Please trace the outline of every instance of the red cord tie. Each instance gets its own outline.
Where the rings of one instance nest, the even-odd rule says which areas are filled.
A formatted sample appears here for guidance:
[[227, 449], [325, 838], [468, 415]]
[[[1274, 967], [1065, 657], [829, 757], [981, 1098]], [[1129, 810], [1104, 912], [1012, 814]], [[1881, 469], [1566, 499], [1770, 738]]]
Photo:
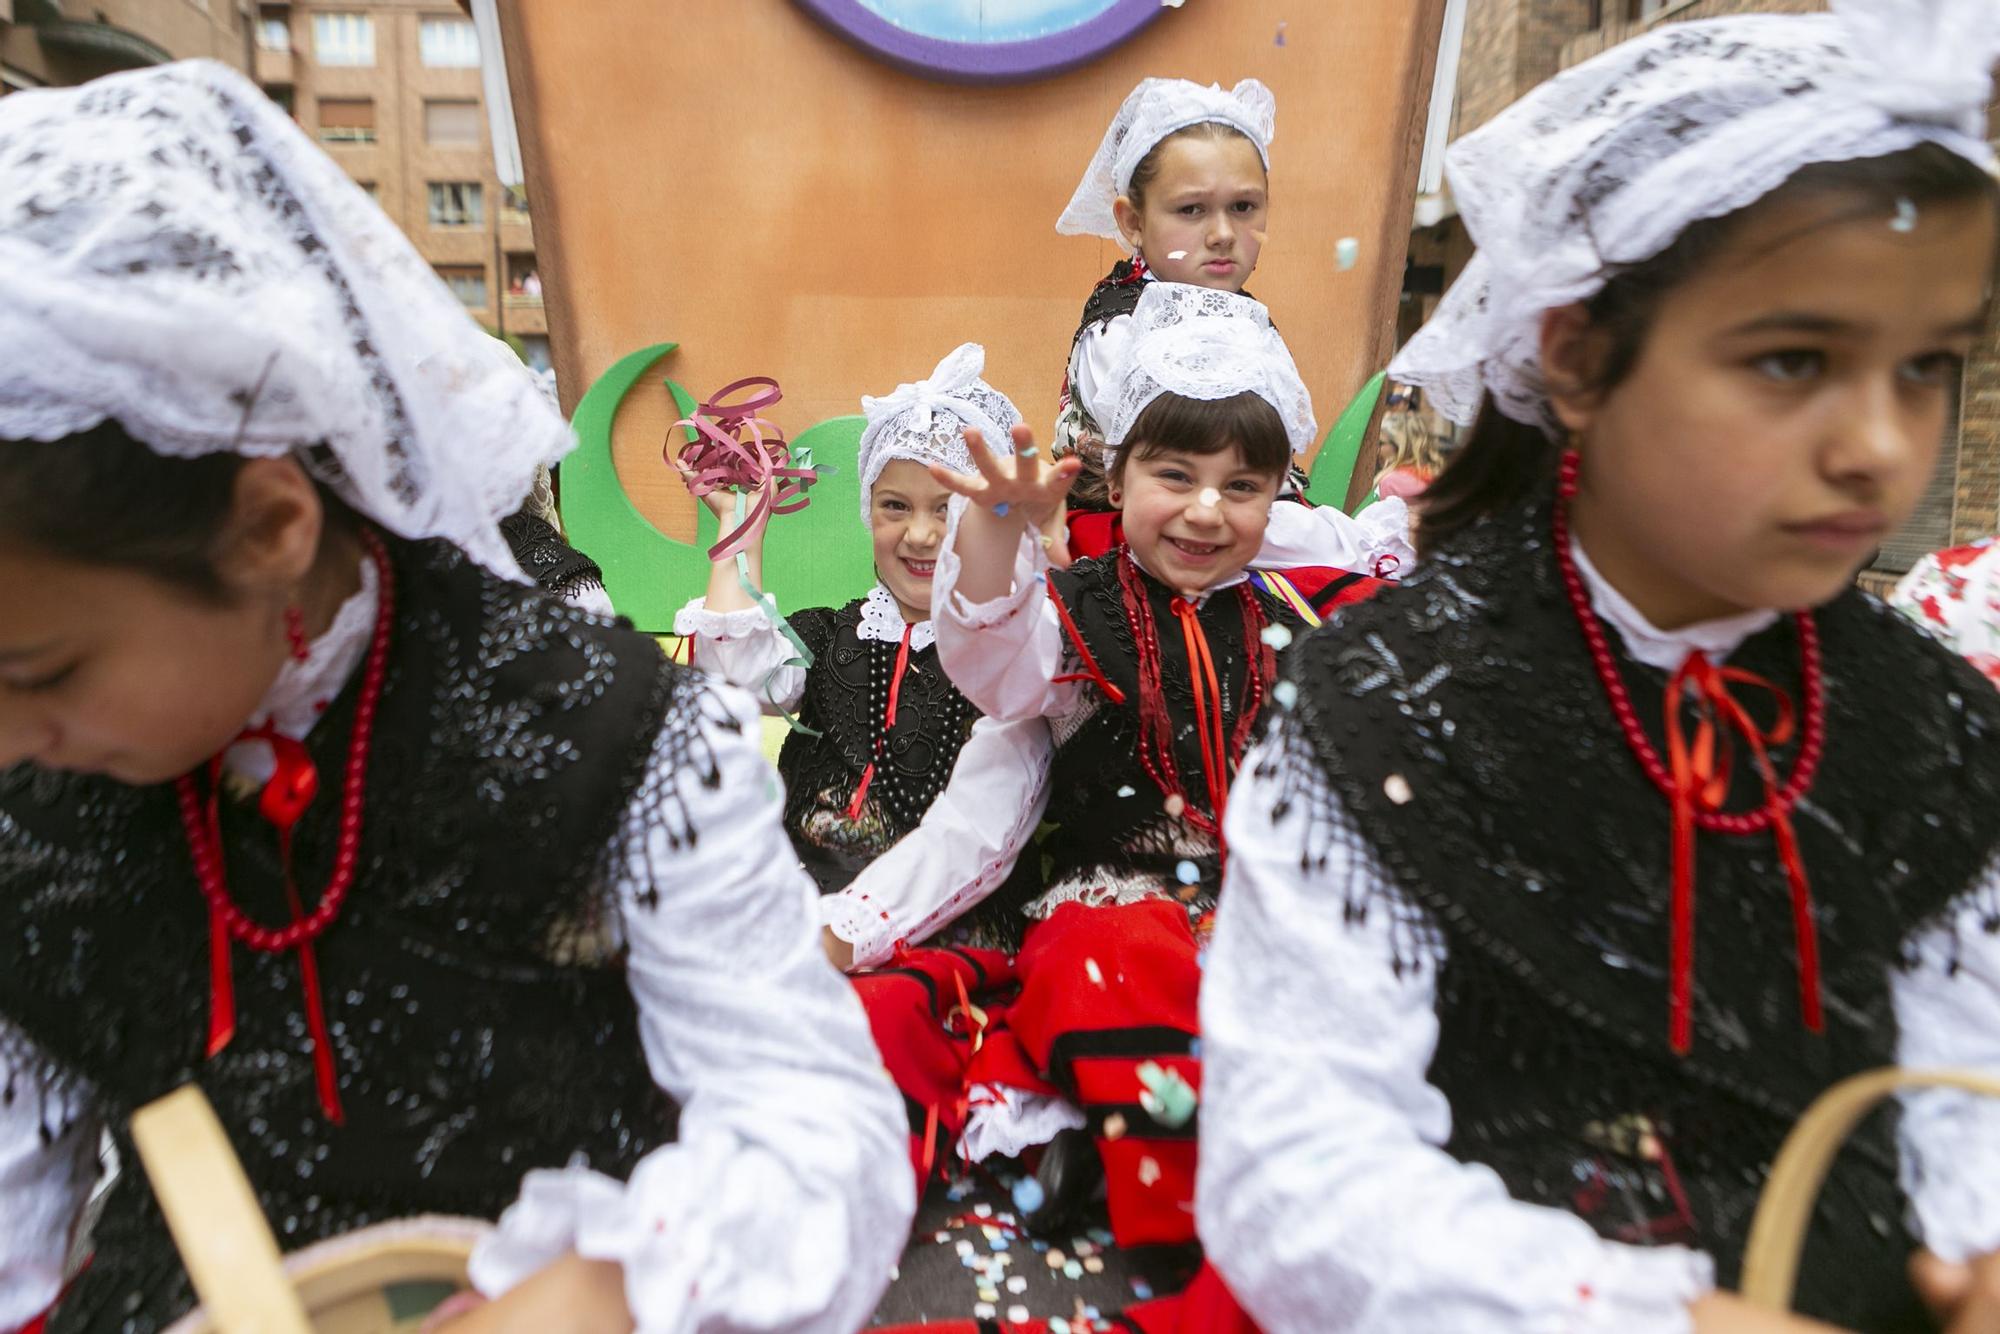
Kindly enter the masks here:
[[885, 755], [888, 737], [896, 722], [901, 685], [907, 670], [910, 655], [913, 626], [906, 623], [901, 639], [886, 702], [884, 725], [881, 734], [875, 739], [873, 750], [875, 758], [867, 764], [847, 811], [847, 818], [851, 821], [859, 820], [866, 796], [876, 771], [876, 761]]
[[1120, 561], [1119, 576], [1127, 623], [1132, 629], [1137, 655], [1140, 764], [1162, 793], [1181, 802], [1181, 816], [1189, 825], [1216, 838], [1220, 857], [1228, 856], [1220, 823], [1234, 769], [1241, 761], [1275, 675], [1275, 651], [1261, 640], [1268, 620], [1249, 582], [1235, 586], [1247, 663], [1235, 729], [1226, 727], [1219, 679], [1197, 608], [1185, 598], [1173, 597], [1169, 606], [1182, 628], [1188, 659], [1209, 809], [1200, 811], [1184, 790], [1173, 750], [1174, 726], [1165, 697], [1161, 675], [1161, 646], [1144, 579], [1129, 557]]
[[[1673, 883], [1671, 939], [1671, 1041], [1676, 1053], [1691, 1050], [1695, 839], [1698, 817], [1720, 813], [1727, 797], [1733, 763], [1733, 736], [1743, 738], [1766, 788], [1764, 807], [1788, 880], [1793, 911], [1802, 1018], [1810, 1032], [1824, 1031], [1816, 932], [1809, 886], [1790, 820], [1791, 799], [1780, 786], [1767, 750], [1789, 743], [1797, 727], [1791, 701], [1776, 685], [1750, 672], [1714, 665], [1699, 650], [1690, 654], [1668, 683], [1665, 710], [1673, 812]], [[1731, 683], [1765, 691], [1778, 703], [1779, 716], [1770, 729], [1761, 728], [1729, 690]], [[1699, 716], [1691, 746], [1685, 734], [1681, 707], [1691, 699]]]
[[[1798, 722], [1788, 698], [1768, 680], [1738, 669], [1715, 667], [1701, 652], [1692, 653], [1668, 682], [1665, 710], [1669, 759], [1663, 760], [1639, 721], [1572, 554], [1568, 507], [1578, 491], [1580, 459], [1574, 450], [1562, 457], [1552, 525], [1555, 552], [1565, 591], [1615, 718], [1643, 772], [1672, 805], [1673, 867], [1670, 933], [1670, 1042], [1681, 1055], [1692, 1047], [1693, 889], [1696, 830], [1742, 837], [1771, 830], [1787, 876], [1793, 912], [1802, 1018], [1810, 1032], [1824, 1032], [1818, 943], [1809, 886], [1789, 814], [1811, 786], [1825, 751], [1825, 703], [1817, 627], [1809, 611], [1797, 612], [1803, 718], [1793, 773], [1780, 785], [1767, 748], [1788, 743]], [[1747, 743], [1766, 787], [1766, 802], [1751, 811], [1724, 811], [1732, 760], [1732, 734]], [[1772, 728], [1762, 730], [1727, 690], [1730, 682], [1768, 691], [1778, 702], [1780, 716]], [[1689, 746], [1680, 712], [1691, 697], [1702, 719]]]
[[1222, 695], [1209, 646], [1198, 619], [1198, 609], [1184, 598], [1173, 597], [1170, 606], [1182, 629], [1187, 656], [1209, 806], [1218, 832], [1222, 825], [1230, 775], [1228, 741], [1222, 710]]
[[1052, 679], [1055, 684], [1084, 681], [1095, 684], [1112, 704], [1123, 704], [1126, 698], [1124, 691], [1108, 680], [1093, 655], [1053, 582], [1045, 584], [1050, 601], [1056, 610], [1065, 634], [1078, 655], [1083, 672], [1058, 675]]
[[364, 530], [363, 541], [379, 575], [377, 620], [367, 656], [349, 746], [333, 871], [315, 909], [306, 914], [292, 876], [292, 833], [318, 791], [318, 777], [305, 746], [268, 725], [243, 733], [243, 739], [269, 743], [277, 765], [259, 800], [260, 814], [276, 829], [292, 921], [283, 928], [268, 928], [251, 921], [231, 899], [227, 885], [220, 821], [220, 754], [207, 764], [208, 792], [204, 798], [192, 773], [175, 781], [179, 809], [201, 893], [207, 905], [210, 927], [210, 1010], [206, 1054], [211, 1059], [228, 1046], [236, 1031], [236, 1011], [230, 953], [233, 941], [265, 954], [297, 950], [320, 1105], [331, 1123], [343, 1124], [333, 1052], [313, 943], [335, 920], [351, 887], [358, 865], [366, 768], [375, 716], [383, 686], [394, 605], [393, 572], [379, 539]]

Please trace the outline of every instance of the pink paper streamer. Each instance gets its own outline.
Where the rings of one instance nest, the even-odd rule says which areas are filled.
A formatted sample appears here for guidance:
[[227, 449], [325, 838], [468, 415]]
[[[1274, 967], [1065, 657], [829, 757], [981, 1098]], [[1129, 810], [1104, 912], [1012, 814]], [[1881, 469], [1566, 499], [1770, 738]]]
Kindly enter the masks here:
[[[728, 488], [754, 498], [743, 521], [707, 552], [712, 562], [731, 558], [760, 536], [772, 516], [801, 510], [810, 502], [806, 491], [819, 478], [808, 454], [795, 461], [782, 430], [760, 415], [783, 397], [775, 379], [753, 375], [725, 386], [700, 405], [694, 416], [674, 422], [672, 429], [688, 429], [697, 436], [680, 453], [678, 466], [686, 471], [689, 491], [699, 500], [718, 488]], [[676, 465], [671, 440], [663, 451], [669, 465]], [[752, 391], [736, 402], [729, 399], [745, 390]]]

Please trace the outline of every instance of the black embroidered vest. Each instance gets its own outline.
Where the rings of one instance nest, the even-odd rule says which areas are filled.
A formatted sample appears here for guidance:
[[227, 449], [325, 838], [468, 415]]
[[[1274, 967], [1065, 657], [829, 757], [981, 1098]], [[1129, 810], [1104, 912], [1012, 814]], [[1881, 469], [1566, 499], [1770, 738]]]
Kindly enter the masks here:
[[[140, 789], [19, 769], [0, 775], [0, 934], [12, 952], [0, 976], [0, 1013], [28, 1044], [5, 1057], [56, 1087], [84, 1080], [115, 1139], [124, 1167], [94, 1234], [94, 1260], [55, 1315], [52, 1331], [152, 1331], [180, 1315], [193, 1300], [124, 1128], [134, 1109], [190, 1080], [205, 1088], [285, 1249], [295, 1248], [370, 1222], [426, 1212], [494, 1217], [513, 1199], [528, 1168], [561, 1166], [575, 1154], [621, 1178], [646, 1150], [674, 1138], [678, 1111], [649, 1078], [621, 963], [611, 946], [609, 861], [657, 740], [680, 739], [674, 783], [715, 782], [699, 730], [729, 717], [698, 675], [665, 664], [654, 641], [485, 574], [444, 543], [392, 543], [397, 616], [368, 769], [360, 870], [341, 915], [316, 945], [346, 1124], [330, 1125], [317, 1101], [297, 957], [232, 950], [238, 1032], [215, 1059], [203, 1058], [209, 999], [207, 921], [171, 786]], [[359, 672], [307, 741], [325, 786], [294, 835], [294, 875], [309, 909], [329, 876]], [[249, 802], [225, 801], [222, 817], [228, 884], [237, 903], [260, 923], [289, 921], [274, 836]], [[657, 803], [670, 842], [695, 838], [674, 791]], [[50, 1138], [95, 1132], [54, 1122]]]
[[[1057, 721], [1047, 820], [1057, 826], [1044, 836], [1043, 849], [1050, 884], [1081, 884], [1095, 877], [1148, 879], [1161, 886], [1179, 886], [1183, 899], [1211, 903], [1221, 880], [1217, 840], [1165, 809], [1168, 794], [1140, 760], [1141, 721], [1137, 632], [1126, 606], [1118, 570], [1132, 559], [1123, 546], [1048, 575], [1051, 586], [1103, 676], [1124, 698], [1116, 703], [1092, 682], [1082, 687], [1093, 709], [1074, 723]], [[1208, 801], [1186, 641], [1172, 607], [1175, 593], [1133, 565], [1152, 613], [1174, 761], [1186, 802], [1205, 814]], [[1274, 646], [1246, 639], [1243, 597], [1254, 598], [1264, 621], [1303, 634], [1302, 622], [1277, 600], [1244, 584], [1212, 594], [1197, 613], [1216, 670], [1226, 734], [1235, 735], [1254, 660], [1275, 651]], [[1183, 873], [1184, 861], [1198, 872], [1191, 884]]]
[[1136, 308], [1145, 283], [1143, 277], [1135, 277], [1133, 260], [1121, 259], [1115, 263], [1109, 273], [1094, 286], [1083, 307], [1078, 328], [1072, 339], [1072, 351], [1085, 332], [1108, 323], [1115, 318], [1132, 314]]
[[[806, 609], [788, 619], [813, 654], [798, 720], [818, 735], [792, 729], [781, 748], [778, 767], [786, 785], [785, 826], [799, 857], [824, 894], [840, 892], [875, 859], [916, 828], [947, 783], [979, 712], [945, 676], [934, 644], [911, 652], [898, 692], [896, 724], [884, 734], [887, 702], [900, 644], [859, 637], [863, 599], [843, 607]], [[1019, 945], [1020, 909], [1040, 884], [1034, 857], [1024, 856], [1009, 879], [963, 918], [949, 937], [955, 942], [1009, 950]], [[875, 766], [857, 819], [848, 815], [869, 764]]]
[[[1496, 1169], [1518, 1199], [1573, 1211], [1611, 1240], [1698, 1245], [1715, 1256], [1722, 1285], [1736, 1284], [1752, 1209], [1781, 1138], [1812, 1100], [1843, 1076], [1896, 1061], [1891, 978], [1911, 937], [1979, 883], [2000, 841], [2000, 697], [1967, 666], [1866, 595], [1850, 590], [1820, 610], [1828, 739], [1819, 777], [1793, 817], [1814, 900], [1823, 970], [1826, 1032], [1803, 1029], [1788, 888], [1770, 836], [1697, 836], [1694, 1047], [1680, 1058], [1668, 1046], [1670, 806], [1640, 769], [1612, 713], [1560, 584], [1543, 502], [1459, 535], [1413, 576], [1306, 640], [1289, 667], [1299, 686], [1291, 800], [1336, 802], [1423, 916], [1357, 897], [1344, 910], [1403, 912], [1400, 953], [1441, 939], [1445, 957], [1436, 979], [1440, 1036], [1429, 1076], [1453, 1105], [1452, 1154]], [[1867, 1124], [1830, 1178], [1804, 1257], [1798, 1309], [1847, 1329], [1928, 1329], [1903, 1274], [1909, 1248], [1891, 1115]], [[1787, 617], [1729, 657], [1800, 698], [1798, 634]], [[1662, 746], [1665, 674], [1625, 661], [1626, 683], [1647, 733]], [[1729, 810], [1758, 805], [1762, 784], [1740, 755]], [[1779, 773], [1789, 774], [1796, 744], [1773, 754]]]

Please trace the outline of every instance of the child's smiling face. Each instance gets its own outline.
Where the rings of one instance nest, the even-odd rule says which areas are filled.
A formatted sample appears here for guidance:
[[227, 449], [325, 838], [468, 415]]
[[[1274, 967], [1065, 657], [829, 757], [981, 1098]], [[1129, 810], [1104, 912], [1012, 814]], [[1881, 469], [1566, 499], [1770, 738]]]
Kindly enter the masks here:
[[943, 542], [950, 493], [932, 478], [924, 464], [908, 459], [893, 459], [884, 466], [870, 493], [870, 526], [876, 570], [883, 584], [896, 599], [906, 621], [914, 624], [931, 618], [931, 593], [936, 559]]
[[1214, 135], [1180, 134], [1163, 141], [1152, 154], [1156, 169], [1140, 191], [1140, 202], [1121, 196], [1113, 209], [1125, 242], [1144, 257], [1148, 268], [1161, 279], [1240, 293], [1257, 264], [1267, 224], [1268, 192], [1264, 163], [1254, 144], [1238, 133]]
[[1232, 445], [1218, 452], [1206, 454], [1168, 452], [1128, 458], [1115, 479], [1125, 540], [1142, 567], [1162, 582], [1190, 597], [1240, 573], [1260, 549], [1281, 476], [1250, 467], [1240, 446]]

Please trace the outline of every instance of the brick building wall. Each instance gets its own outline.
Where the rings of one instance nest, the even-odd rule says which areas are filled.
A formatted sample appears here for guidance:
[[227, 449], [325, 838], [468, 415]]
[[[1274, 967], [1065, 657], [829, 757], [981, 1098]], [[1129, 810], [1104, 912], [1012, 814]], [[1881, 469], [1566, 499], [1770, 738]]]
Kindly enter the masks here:
[[71, 86], [120, 69], [143, 66], [164, 59], [207, 57], [243, 70], [249, 66], [251, 21], [245, 0], [0, 0], [0, 92], [43, 86]]

